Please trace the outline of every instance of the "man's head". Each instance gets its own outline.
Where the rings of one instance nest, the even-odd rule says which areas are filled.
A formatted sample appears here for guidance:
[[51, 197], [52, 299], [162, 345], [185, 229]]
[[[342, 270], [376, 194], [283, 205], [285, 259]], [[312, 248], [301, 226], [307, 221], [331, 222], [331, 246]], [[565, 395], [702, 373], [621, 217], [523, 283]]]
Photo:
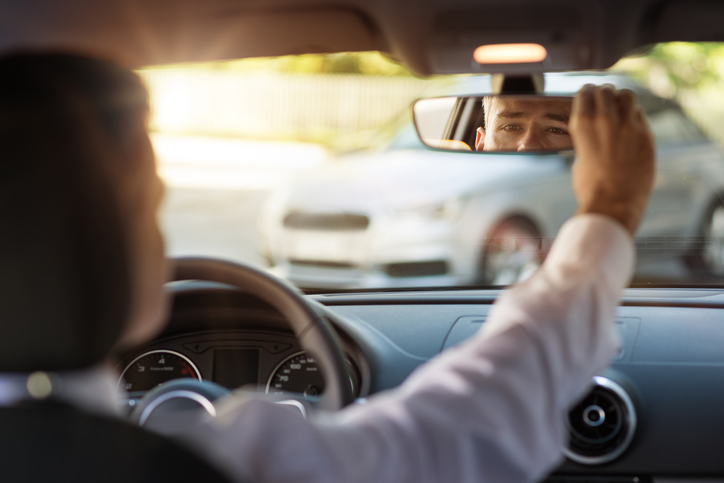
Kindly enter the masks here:
[[485, 115], [485, 126], [478, 129], [476, 137], [476, 151], [532, 151], [573, 149], [568, 127], [572, 101], [567, 99], [553, 98], [495, 97], [487, 95], [483, 100]]
[[168, 277], [163, 242], [155, 215], [163, 193], [146, 127], [149, 97], [138, 75], [111, 62], [70, 54], [21, 53], [0, 58], [0, 148], [4, 173], [0, 181], [0, 219], [7, 235], [0, 238], [0, 247], [5, 254], [0, 275], [2, 317], [15, 322], [1, 327], [0, 370], [20, 372], [75, 369], [99, 363], [120, 347], [126, 348], [144, 342], [162, 329], [166, 305], [163, 284]]

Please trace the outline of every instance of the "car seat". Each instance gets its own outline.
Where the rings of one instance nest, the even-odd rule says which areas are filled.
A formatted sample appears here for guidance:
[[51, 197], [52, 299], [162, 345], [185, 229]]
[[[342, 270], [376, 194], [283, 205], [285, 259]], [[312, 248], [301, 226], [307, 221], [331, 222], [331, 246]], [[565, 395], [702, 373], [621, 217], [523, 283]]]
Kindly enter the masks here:
[[[0, 99], [0, 165], [0, 255], [0, 372], [16, 377], [37, 372], [56, 373], [94, 367], [111, 356], [127, 320], [130, 293], [126, 242], [109, 175], [92, 143], [85, 145], [63, 112], [48, 101], [52, 93], [24, 77], [13, 77], [17, 69], [5, 69], [0, 86], [7, 94]], [[41, 482], [54, 481], [91, 482], [228, 481], [219, 471], [180, 444], [119, 419], [88, 412], [56, 400], [52, 392], [42, 400], [27, 399], [0, 407], [0, 479], [4, 481]]]

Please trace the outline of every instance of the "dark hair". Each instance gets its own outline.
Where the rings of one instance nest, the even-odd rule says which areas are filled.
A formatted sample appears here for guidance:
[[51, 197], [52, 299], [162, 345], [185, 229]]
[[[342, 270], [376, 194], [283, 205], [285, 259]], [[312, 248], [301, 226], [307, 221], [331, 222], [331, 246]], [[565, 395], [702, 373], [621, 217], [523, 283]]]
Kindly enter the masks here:
[[125, 224], [120, 206], [112, 166], [127, 162], [128, 145], [143, 127], [148, 110], [148, 95], [138, 76], [113, 62], [72, 54], [17, 53], [0, 59], [0, 253], [3, 258], [0, 262], [0, 371], [64, 370], [91, 366], [103, 360], [114, 347], [124, 328], [129, 311], [130, 279]]

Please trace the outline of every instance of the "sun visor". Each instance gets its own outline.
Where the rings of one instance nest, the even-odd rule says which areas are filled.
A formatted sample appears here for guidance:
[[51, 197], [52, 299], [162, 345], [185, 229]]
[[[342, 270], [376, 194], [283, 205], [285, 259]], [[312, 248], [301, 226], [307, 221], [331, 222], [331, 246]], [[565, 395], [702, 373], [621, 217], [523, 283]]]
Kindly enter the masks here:
[[144, 0], [76, 0], [82, 15], [55, 2], [45, 0], [31, 7], [22, 2], [3, 2], [3, 31], [0, 37], [0, 51], [27, 48], [56, 50], [60, 47], [73, 51], [85, 52], [122, 61], [125, 65], [136, 66], [310, 53], [324, 53], [352, 51], [385, 50], [386, 46], [375, 24], [362, 11], [348, 7], [280, 8], [249, 8], [242, 2], [213, 1], [183, 2], [183, 6], [172, 0], [150, 1]]
[[653, 22], [647, 26], [646, 32], [650, 33], [651, 37], [642, 39], [649, 43], [676, 41], [724, 41], [724, 4], [720, 1], [671, 1], [666, 3], [653, 18]]

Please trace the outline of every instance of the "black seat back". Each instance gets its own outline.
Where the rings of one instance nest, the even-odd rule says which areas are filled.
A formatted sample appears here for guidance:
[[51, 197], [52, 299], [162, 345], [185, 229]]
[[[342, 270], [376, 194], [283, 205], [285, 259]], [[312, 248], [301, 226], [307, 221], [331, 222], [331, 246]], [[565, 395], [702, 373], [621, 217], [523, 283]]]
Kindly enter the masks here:
[[[133, 165], [133, 159], [124, 150], [124, 135], [137, 131], [147, 110], [147, 96], [137, 75], [110, 62], [78, 55], [20, 53], [0, 58], [0, 254], [0, 373], [58, 372], [90, 368], [111, 359], [131, 313], [133, 286], [129, 208], [120, 205], [120, 166]], [[0, 482], [95, 482], [226, 481], [216, 470], [179, 444], [119, 420], [89, 414], [62, 403], [44, 401], [0, 408]]]
[[178, 443], [118, 419], [86, 413], [63, 403], [51, 402], [28, 402], [15, 407], [0, 408], [0, 478], [6, 482], [50, 482], [65, 481], [79, 483], [132, 483], [189, 482], [220, 483], [230, 481], [210, 465]]

